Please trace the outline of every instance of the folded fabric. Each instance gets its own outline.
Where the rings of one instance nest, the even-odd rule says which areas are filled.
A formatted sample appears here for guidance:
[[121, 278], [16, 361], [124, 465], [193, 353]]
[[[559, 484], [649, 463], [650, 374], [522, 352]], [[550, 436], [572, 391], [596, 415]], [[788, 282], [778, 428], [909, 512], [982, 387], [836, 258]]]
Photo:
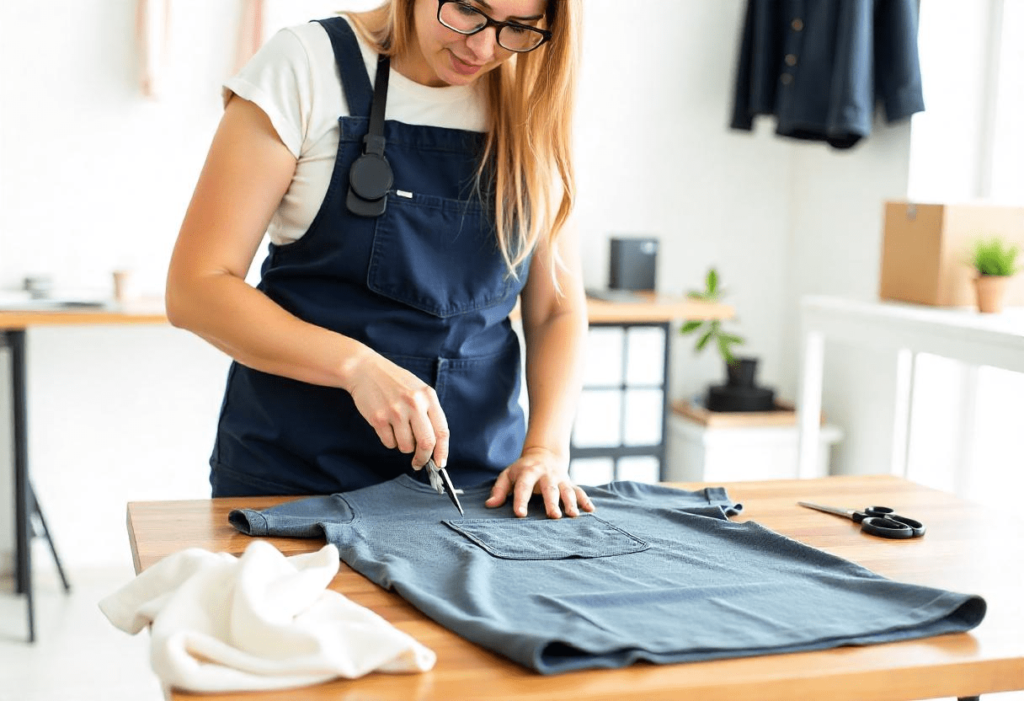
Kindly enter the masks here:
[[[626, 481], [586, 488], [597, 511], [574, 518], [547, 519], [540, 494], [533, 497], [527, 519], [514, 518], [510, 499], [499, 509], [484, 506], [494, 482], [463, 487], [464, 518], [428, 485], [406, 476], [353, 492], [295, 500], [261, 511], [244, 509], [231, 512], [228, 519], [239, 531], [255, 536], [323, 537], [338, 546], [342, 560], [374, 582], [397, 593], [429, 617], [467, 639], [544, 674], [626, 666], [641, 661], [661, 664], [781, 653], [908, 640], [971, 630], [983, 621], [987, 603], [979, 596], [890, 580], [859, 565], [770, 530], [752, 521], [730, 521], [741, 509], [720, 486], [691, 492]], [[894, 543], [865, 536], [867, 547], [912, 549], [924, 541]]]
[[317, 552], [287, 557], [266, 541], [254, 541], [241, 557], [192, 548], [168, 556], [98, 604], [113, 625], [133, 635], [151, 624], [151, 665], [164, 685], [195, 692], [284, 689], [315, 684], [338, 678], [355, 678], [373, 671], [414, 672], [432, 669], [436, 654], [371, 611], [326, 588], [339, 569], [339, 552], [331, 543]]

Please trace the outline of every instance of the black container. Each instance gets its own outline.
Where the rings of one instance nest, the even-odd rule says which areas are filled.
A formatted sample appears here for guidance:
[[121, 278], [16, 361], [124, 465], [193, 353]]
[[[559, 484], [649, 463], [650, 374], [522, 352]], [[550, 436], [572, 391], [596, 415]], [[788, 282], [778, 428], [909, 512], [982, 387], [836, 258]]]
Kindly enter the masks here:
[[727, 386], [734, 387], [754, 388], [758, 361], [756, 358], [737, 358], [734, 362], [726, 364], [727, 374]]
[[706, 403], [706, 408], [711, 411], [722, 412], [757, 412], [774, 410], [774, 390], [769, 388], [759, 388], [731, 387], [727, 385], [717, 385], [708, 388]]
[[658, 244], [658, 240], [654, 238], [611, 238], [610, 245], [609, 288], [613, 290], [648, 291], [655, 291]]
[[756, 387], [757, 358], [736, 358], [733, 363], [727, 364], [727, 384], [710, 386], [708, 390], [706, 404], [707, 410], [721, 412], [741, 412], [770, 411], [775, 409], [774, 389]]

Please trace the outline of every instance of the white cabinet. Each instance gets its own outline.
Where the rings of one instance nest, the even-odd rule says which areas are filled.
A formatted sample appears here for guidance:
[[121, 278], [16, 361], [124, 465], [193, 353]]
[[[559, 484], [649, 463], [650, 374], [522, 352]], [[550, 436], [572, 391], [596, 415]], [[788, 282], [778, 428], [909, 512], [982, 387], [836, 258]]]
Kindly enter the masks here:
[[[664, 481], [691, 482], [698, 481], [717, 482], [797, 478], [799, 435], [797, 426], [776, 426], [710, 427], [673, 412], [670, 419], [666, 463], [664, 474]], [[818, 446], [818, 464], [823, 474], [828, 474], [831, 446], [843, 438], [841, 430], [831, 424], [820, 427]]]

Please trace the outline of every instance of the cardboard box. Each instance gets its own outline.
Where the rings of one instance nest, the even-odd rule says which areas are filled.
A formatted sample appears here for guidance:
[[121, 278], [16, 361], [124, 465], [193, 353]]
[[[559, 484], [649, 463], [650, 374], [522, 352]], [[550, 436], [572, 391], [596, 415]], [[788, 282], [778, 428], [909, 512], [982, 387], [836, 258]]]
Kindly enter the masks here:
[[[886, 202], [879, 296], [884, 300], [904, 301], [937, 306], [974, 306], [976, 302], [973, 280], [975, 273], [969, 262], [971, 247], [976, 239], [998, 236], [1021, 247], [1019, 263], [1024, 264], [1024, 208], [984, 204], [922, 204], [903, 202]], [[1018, 274], [1009, 280], [1005, 301], [1008, 306], [1024, 305], [1024, 274]]]

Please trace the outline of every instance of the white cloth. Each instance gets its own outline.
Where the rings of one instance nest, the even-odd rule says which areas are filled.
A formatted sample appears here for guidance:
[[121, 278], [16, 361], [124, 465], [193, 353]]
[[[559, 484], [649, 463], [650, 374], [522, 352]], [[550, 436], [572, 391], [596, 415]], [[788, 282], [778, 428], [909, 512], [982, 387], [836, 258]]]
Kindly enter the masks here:
[[[319, 23], [314, 22], [280, 30], [267, 41], [243, 69], [223, 85], [224, 103], [234, 94], [254, 103], [265, 112], [282, 142], [298, 160], [289, 188], [268, 226], [269, 239], [280, 246], [292, 243], [305, 234], [320, 208], [332, 177], [340, 138], [338, 118], [350, 115], [329, 36]], [[414, 82], [391, 69], [385, 118], [411, 124], [480, 131], [486, 128], [486, 99], [479, 81], [463, 86], [430, 87]], [[372, 82], [376, 73], [377, 55], [356, 32], [365, 67]]]
[[241, 557], [192, 548], [168, 556], [98, 604], [113, 625], [133, 635], [151, 623], [151, 663], [163, 685], [196, 692], [281, 689], [320, 683], [339, 677], [355, 678], [373, 671], [411, 672], [431, 670], [436, 660], [435, 654], [376, 614], [327, 588], [339, 568], [338, 548], [329, 544], [317, 552], [287, 557], [265, 540], [252, 542]]

